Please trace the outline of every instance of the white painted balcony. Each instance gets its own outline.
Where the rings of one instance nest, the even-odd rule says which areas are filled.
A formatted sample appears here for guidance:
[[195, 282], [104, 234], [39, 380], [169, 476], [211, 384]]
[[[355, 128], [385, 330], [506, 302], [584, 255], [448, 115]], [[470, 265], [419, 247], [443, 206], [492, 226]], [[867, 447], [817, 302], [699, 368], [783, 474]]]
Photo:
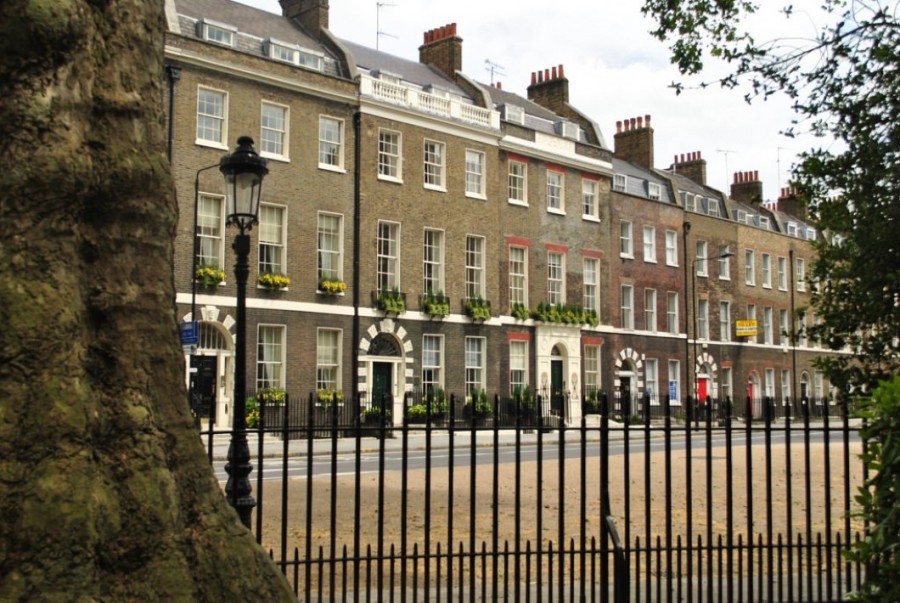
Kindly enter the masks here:
[[368, 97], [405, 107], [410, 109], [457, 120], [486, 128], [499, 129], [500, 123], [500, 116], [499, 112], [464, 103], [454, 98], [449, 98], [428, 93], [421, 90], [403, 85], [385, 81], [365, 75], [360, 76], [360, 92], [363, 97]]

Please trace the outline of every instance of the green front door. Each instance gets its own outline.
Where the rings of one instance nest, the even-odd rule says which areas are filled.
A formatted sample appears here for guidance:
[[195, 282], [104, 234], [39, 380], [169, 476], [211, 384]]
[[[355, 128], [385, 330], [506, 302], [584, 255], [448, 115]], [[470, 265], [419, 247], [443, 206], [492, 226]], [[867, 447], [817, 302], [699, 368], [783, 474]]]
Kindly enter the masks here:
[[392, 364], [385, 362], [375, 362], [372, 367], [373, 373], [372, 404], [377, 406], [381, 404], [383, 399], [385, 405], [389, 407], [392, 403], [391, 394], [392, 396]]

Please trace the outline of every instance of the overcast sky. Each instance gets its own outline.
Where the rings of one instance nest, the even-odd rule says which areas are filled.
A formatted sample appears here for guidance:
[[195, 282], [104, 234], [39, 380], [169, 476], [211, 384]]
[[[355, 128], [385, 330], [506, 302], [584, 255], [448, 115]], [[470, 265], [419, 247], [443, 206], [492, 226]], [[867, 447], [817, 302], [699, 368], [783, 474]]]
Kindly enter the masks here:
[[[451, 23], [457, 23], [457, 33], [463, 40], [463, 72], [481, 82], [491, 83], [490, 63], [496, 65], [493, 78], [506, 90], [525, 96], [532, 72], [563, 64], [569, 81], [570, 103], [598, 123], [611, 149], [616, 121], [650, 114], [655, 132], [655, 163], [658, 168], [668, 168], [676, 154], [699, 151], [706, 160], [708, 184], [727, 193], [734, 171], [759, 171], [766, 200], [776, 200], [781, 186], [786, 186], [791, 165], [799, 153], [820, 142], [810, 138], [788, 139], [779, 133], [789, 127], [792, 115], [788, 101], [780, 96], [748, 105], [743, 99], [743, 92], [709, 87], [676, 94], [669, 84], [681, 79], [668, 60], [668, 47], [648, 34], [653, 24], [640, 13], [640, 2], [604, 2], [592, 0], [330, 0], [330, 30], [342, 38], [416, 61], [425, 31]], [[757, 38], [814, 37], [813, 15], [801, 13], [788, 21], [771, 5], [770, 12], [755, 16]], [[279, 0], [238, 0], [280, 15]], [[703, 78], [713, 80], [712, 71]]]

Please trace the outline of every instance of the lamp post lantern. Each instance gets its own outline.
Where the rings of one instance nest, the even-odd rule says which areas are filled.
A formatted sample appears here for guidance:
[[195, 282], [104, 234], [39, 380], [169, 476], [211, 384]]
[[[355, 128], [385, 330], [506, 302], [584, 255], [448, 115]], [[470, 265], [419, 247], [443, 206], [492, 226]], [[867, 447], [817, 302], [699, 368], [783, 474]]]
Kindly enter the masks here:
[[249, 273], [250, 231], [253, 225], [257, 224], [262, 180], [268, 172], [267, 161], [259, 156], [253, 148], [253, 139], [247, 136], [238, 138], [238, 147], [232, 154], [222, 157], [219, 166], [226, 182], [226, 226], [236, 226], [239, 230], [232, 247], [236, 256], [234, 270], [237, 292], [235, 354], [235, 370], [233, 400], [233, 418], [232, 433], [225, 467], [228, 477], [225, 491], [227, 500], [236, 510], [243, 524], [250, 529], [252, 509], [255, 505], [249, 475], [252, 470], [246, 432], [246, 289]]

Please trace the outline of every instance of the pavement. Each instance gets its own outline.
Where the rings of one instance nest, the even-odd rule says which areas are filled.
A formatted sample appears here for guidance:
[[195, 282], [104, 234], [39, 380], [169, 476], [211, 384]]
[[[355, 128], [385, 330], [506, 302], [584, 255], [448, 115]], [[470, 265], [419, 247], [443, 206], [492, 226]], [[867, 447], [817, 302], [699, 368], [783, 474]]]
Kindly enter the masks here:
[[[558, 445], [561, 434], [565, 433], [565, 441], [570, 444], [581, 441], [583, 429], [579, 426], [561, 430], [554, 428], [543, 430], [520, 428], [518, 435], [516, 429], [495, 429], [488, 427], [474, 429], [460, 428], [451, 433], [444, 427], [433, 427], [430, 436], [431, 450], [444, 450], [449, 449], [452, 437], [454, 449], [467, 449], [473, 446], [489, 448], [495, 446], [535, 446], [540, 440], [544, 446]], [[331, 454], [333, 449], [339, 454], [354, 453], [358, 447], [356, 435], [339, 437], [333, 440], [330, 436], [308, 440], [304, 436], [305, 430], [297, 434], [297, 438], [284, 441], [279, 432], [264, 433], [260, 444], [260, 433], [249, 429], [247, 435], [251, 456], [266, 458], [307, 455], [311, 451], [313, 455]], [[385, 439], [375, 436], [379, 428], [365, 427], [365, 432], [358, 438], [361, 453], [377, 453], [383, 445], [386, 451], [413, 450], [425, 450], [428, 445], [427, 429], [416, 426], [408, 429], [405, 445], [402, 428], [385, 428]], [[214, 430], [211, 447], [208, 427], [203, 426], [200, 435], [204, 447], [211, 455], [214, 461], [225, 461], [230, 441], [230, 430]], [[599, 442], [602, 437], [598, 419], [595, 425], [588, 424], [588, 428], [583, 430], [585, 442]], [[626, 432], [624, 424], [610, 421], [609, 441], [622, 441]], [[666, 430], [661, 423], [650, 423], [650, 438], [663, 438]], [[633, 425], [627, 431], [632, 439], [645, 437], [644, 425]], [[682, 438], [687, 432], [683, 423], [672, 424], [671, 433], [674, 438]], [[694, 436], [703, 437], [707, 430], [705, 421], [689, 430]], [[736, 420], [731, 423], [733, 432], [746, 432], [746, 423]], [[783, 432], [786, 425], [782, 419], [771, 423], [774, 432]], [[821, 419], [808, 423], [812, 430], [821, 431], [825, 424]], [[751, 428], [754, 432], [765, 431], [766, 422], [752, 422]], [[842, 427], [841, 419], [835, 418], [828, 423], [831, 429], [836, 430]], [[714, 422], [712, 430], [713, 435], [725, 434], [725, 429]], [[804, 430], [804, 422], [791, 422], [791, 429]], [[860, 427], [860, 419], [850, 419], [851, 430]]]

